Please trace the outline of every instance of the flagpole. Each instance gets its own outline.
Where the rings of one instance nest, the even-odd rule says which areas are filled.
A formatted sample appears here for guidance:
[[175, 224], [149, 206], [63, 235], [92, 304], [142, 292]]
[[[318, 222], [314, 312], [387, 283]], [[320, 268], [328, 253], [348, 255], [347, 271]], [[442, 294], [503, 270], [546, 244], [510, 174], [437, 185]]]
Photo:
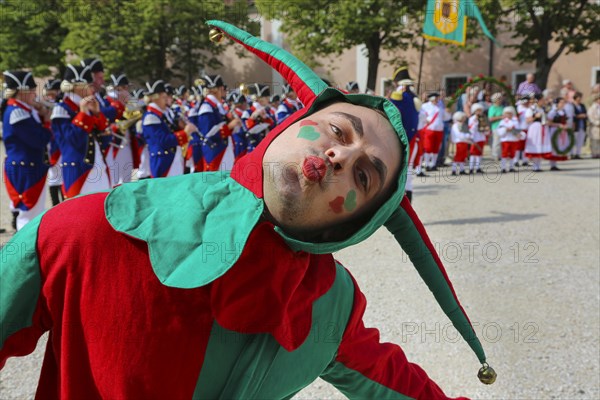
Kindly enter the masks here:
[[494, 64], [493, 66], [494, 58], [494, 44], [493, 40], [489, 39], [489, 61], [488, 74], [491, 78], [493, 76], [494, 70]]
[[420, 62], [419, 66], [418, 79], [417, 90], [420, 95], [421, 92], [421, 83], [422, 69], [424, 53], [425, 42], [425, 38], [426, 37], [422, 36], [422, 41], [420, 51]]

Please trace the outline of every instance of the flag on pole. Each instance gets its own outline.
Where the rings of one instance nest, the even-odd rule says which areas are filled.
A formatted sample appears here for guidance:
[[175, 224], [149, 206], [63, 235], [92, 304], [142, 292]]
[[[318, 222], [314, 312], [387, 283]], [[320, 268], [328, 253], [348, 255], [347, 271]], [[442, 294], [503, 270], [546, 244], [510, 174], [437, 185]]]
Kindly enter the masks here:
[[456, 44], [464, 46], [466, 41], [466, 30], [468, 17], [473, 17], [478, 21], [485, 35], [499, 45], [487, 28], [479, 10], [477, 6], [473, 0], [428, 0], [423, 31], [423, 35], [426, 39]]

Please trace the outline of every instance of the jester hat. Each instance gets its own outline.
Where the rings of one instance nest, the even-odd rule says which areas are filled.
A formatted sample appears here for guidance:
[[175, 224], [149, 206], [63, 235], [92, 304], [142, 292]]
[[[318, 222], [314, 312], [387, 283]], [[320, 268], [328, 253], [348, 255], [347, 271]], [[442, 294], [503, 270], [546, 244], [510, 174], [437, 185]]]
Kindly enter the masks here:
[[[484, 365], [480, 371], [480, 381], [490, 384], [493, 379], [486, 376], [494, 372], [487, 365], [483, 349], [466, 314], [460, 304], [439, 258], [421, 223], [404, 195], [407, 174], [408, 142], [397, 107], [383, 97], [361, 94], [346, 94], [329, 86], [308, 67], [288, 52], [229, 24], [221, 21], [211, 20], [206, 23], [212, 27], [211, 38], [220, 41], [225, 35], [256, 55], [280, 73], [297, 94], [305, 107], [287, 118], [270, 132], [254, 151], [241, 158], [234, 164], [231, 174], [204, 173], [198, 185], [187, 189], [197, 197], [197, 211], [181, 210], [182, 216], [188, 223], [179, 225], [173, 223], [173, 215], [165, 216], [153, 211], [155, 202], [162, 202], [170, 184], [176, 193], [177, 182], [185, 177], [170, 178], [161, 183], [161, 199], [143, 195], [142, 191], [150, 191], [155, 182], [146, 182], [142, 185], [123, 185], [110, 192], [105, 205], [107, 217], [115, 229], [147, 242], [152, 266], [160, 281], [167, 286], [190, 288], [206, 285], [221, 276], [234, 265], [240, 255], [233, 250], [244, 245], [252, 230], [259, 221], [264, 211], [263, 190], [263, 157], [270, 143], [291, 125], [319, 110], [321, 106], [336, 100], [379, 110], [385, 113], [402, 145], [402, 162], [395, 191], [364, 225], [349, 237], [342, 241], [317, 243], [302, 241], [289, 235], [277, 226], [275, 230], [292, 250], [318, 254], [332, 253], [365, 240], [384, 224], [389, 229], [413, 263], [444, 311]], [[207, 250], [216, 237], [221, 238], [220, 246], [230, 249], [230, 256]], [[138, 196], [127, 196], [127, 192], [137, 191]], [[222, 223], [228, 219], [236, 223]]]

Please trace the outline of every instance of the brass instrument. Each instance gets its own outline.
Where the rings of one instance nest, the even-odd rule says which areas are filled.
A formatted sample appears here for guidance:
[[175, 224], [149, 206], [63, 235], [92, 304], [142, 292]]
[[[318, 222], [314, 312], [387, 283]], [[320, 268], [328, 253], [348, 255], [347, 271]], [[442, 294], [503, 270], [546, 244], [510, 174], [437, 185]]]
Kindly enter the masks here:
[[107, 127], [106, 133], [121, 140], [121, 144], [117, 144], [112, 142], [109, 143], [110, 146], [119, 148], [123, 148], [129, 143], [128, 132], [131, 126], [135, 125], [138, 121], [142, 119], [143, 115], [143, 111], [138, 106], [130, 107], [129, 103], [126, 110], [123, 114], [124, 119], [115, 121], [116, 129], [119, 133], [113, 131], [111, 127]]

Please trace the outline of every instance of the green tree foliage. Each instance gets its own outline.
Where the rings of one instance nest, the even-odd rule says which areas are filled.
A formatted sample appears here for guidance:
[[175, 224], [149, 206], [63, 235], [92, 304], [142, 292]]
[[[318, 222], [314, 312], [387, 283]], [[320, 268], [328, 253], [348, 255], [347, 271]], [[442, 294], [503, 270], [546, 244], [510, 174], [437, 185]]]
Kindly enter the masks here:
[[60, 24], [60, 2], [56, 0], [38, 0], [34, 1], [0, 0], [0, 69], [4, 70], [8, 69], [33, 68], [34, 73], [41, 75], [48, 75], [50, 66], [58, 65], [63, 55], [59, 50], [59, 46], [67, 30]]
[[[315, 57], [341, 53], [345, 50], [358, 45], [365, 45], [368, 59], [368, 72], [367, 87], [374, 90], [376, 85], [377, 69], [381, 60], [381, 51], [405, 49], [412, 45], [418, 37], [421, 26], [418, 21], [425, 8], [425, 2], [412, 0], [399, 2], [391, 0], [365, 0], [359, 1], [337, 0], [256, 0], [256, 5], [259, 13], [267, 18], [282, 20], [281, 28], [295, 53], [308, 64], [315, 65]], [[395, 63], [403, 62], [396, 59]]]
[[223, 19], [257, 34], [259, 24], [248, 19], [249, 4], [248, 0], [211, 0], [207, 1], [187, 0], [73, 0], [67, 1], [47, 0], [0, 0], [1, 23], [0, 28], [0, 67], [5, 68], [31, 68], [44, 74], [50, 65], [59, 66], [62, 72], [67, 50], [81, 58], [96, 56], [101, 58], [108, 72], [126, 72], [132, 81], [141, 81], [159, 78], [167, 79], [178, 78], [190, 85], [203, 68], [221, 66], [216, 56], [224, 50], [224, 46], [211, 43], [208, 38], [209, 28], [204, 24], [207, 19]]
[[[504, 28], [513, 33], [512, 37], [516, 43], [508, 46], [517, 50], [514, 60], [522, 62], [536, 62], [536, 82], [542, 89], [546, 87], [549, 74], [553, 64], [562, 54], [579, 53], [588, 49], [592, 43], [600, 41], [600, 31], [598, 23], [600, 19], [600, 5], [597, 1], [579, 0], [568, 1], [548, 0], [523, 0], [512, 3], [510, 8], [504, 9], [502, 14], [506, 16], [503, 20]], [[551, 42], [556, 42], [558, 46], [552, 54], [550, 47]]]

